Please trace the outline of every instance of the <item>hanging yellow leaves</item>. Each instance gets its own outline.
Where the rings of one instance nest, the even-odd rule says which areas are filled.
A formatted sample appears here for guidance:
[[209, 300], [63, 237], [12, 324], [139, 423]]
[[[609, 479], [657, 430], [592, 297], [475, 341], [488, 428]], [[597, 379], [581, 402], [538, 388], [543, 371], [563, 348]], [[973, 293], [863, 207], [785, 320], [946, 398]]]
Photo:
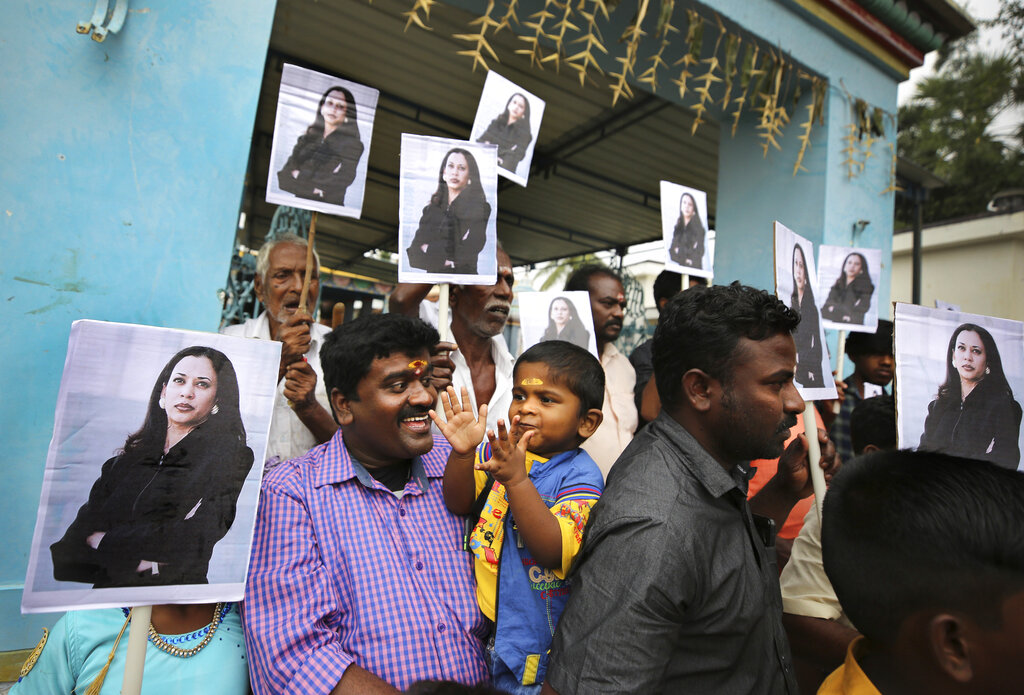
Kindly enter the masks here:
[[[671, 69], [667, 61], [680, 42], [671, 35], [682, 31], [673, 22], [683, 15], [677, 12], [677, 0], [634, 0], [635, 13], [611, 53], [601, 31], [610, 24], [610, 10], [619, 6], [619, 0], [547, 0], [530, 5], [537, 10], [520, 22], [520, 0], [487, 0], [485, 12], [467, 23], [471, 30], [452, 37], [470, 45], [456, 54], [472, 59], [472, 69], [490, 69], [491, 61], [500, 62], [499, 54], [492, 45], [493, 37], [504, 29], [515, 30], [515, 38], [525, 44], [513, 53], [529, 57], [531, 67], [543, 69], [545, 64], [571, 67], [582, 86], [596, 75], [604, 78], [609, 61], [618, 66], [607, 74], [613, 107], [622, 98], [633, 98], [633, 86], [639, 82], [656, 94], [664, 87], [660, 78]], [[731, 121], [731, 133], [734, 137], [745, 109], [752, 108], [757, 115], [756, 129], [764, 157], [772, 149], [781, 150], [780, 141], [791, 118], [787, 107], [796, 108], [809, 86], [811, 101], [801, 107], [806, 114], [799, 126], [799, 147], [792, 173], [803, 171], [815, 124], [823, 125], [825, 104], [830, 82], [799, 67], [787, 55], [730, 29], [718, 14], [709, 20], [693, 7], [685, 9], [686, 28], [680, 58], [672, 65], [681, 67], [673, 80], [678, 96], [694, 113], [691, 135], [705, 122], [711, 109], [716, 108]], [[843, 139], [842, 164], [850, 180], [861, 173], [875, 154], [874, 147], [885, 134], [885, 116], [895, 130], [894, 116], [846, 93], [853, 116]], [[406, 19], [406, 29], [413, 25], [428, 30], [431, 10], [439, 0], [411, 0], [411, 8], [402, 14]], [[704, 41], [704, 31], [713, 22], [717, 32], [710, 51]], [[894, 191], [895, 177], [892, 184], [884, 192]]]

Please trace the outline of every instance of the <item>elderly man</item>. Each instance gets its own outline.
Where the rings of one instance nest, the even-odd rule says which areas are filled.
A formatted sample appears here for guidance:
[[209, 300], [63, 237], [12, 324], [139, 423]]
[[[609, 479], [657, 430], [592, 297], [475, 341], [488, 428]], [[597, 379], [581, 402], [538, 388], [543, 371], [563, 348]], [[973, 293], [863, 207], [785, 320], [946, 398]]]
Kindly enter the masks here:
[[[783, 452], [783, 446], [804, 405], [793, 383], [797, 355], [791, 333], [800, 317], [768, 293], [738, 285], [692, 288], [671, 300], [654, 336], [654, 372], [663, 405], [661, 413], [633, 441], [612, 469], [604, 495], [593, 511], [573, 582], [573, 594], [554, 635], [546, 692], [571, 693], [721, 693], [780, 694], [797, 692], [781, 612], [778, 577], [772, 551], [773, 521], [780, 524], [795, 501], [812, 493], [805, 437], [799, 437]], [[749, 504], [746, 497], [749, 459], [780, 456], [779, 472]], [[829, 477], [836, 464], [834, 450], [823, 430], [817, 434], [823, 445], [822, 465]]]
[[[513, 296], [514, 277], [510, 257], [499, 244], [497, 251], [498, 273], [494, 285], [452, 285], [450, 290], [451, 322], [451, 335], [458, 348], [449, 355], [455, 368], [451, 378], [452, 385], [459, 394], [464, 386], [469, 394], [474, 412], [478, 412], [480, 404], [488, 404], [488, 427], [497, 430], [497, 418], [506, 419], [512, 396], [512, 372], [515, 360], [510, 353], [502, 335], [509, 313]], [[418, 317], [419, 305], [431, 289], [431, 285], [402, 283], [396, 286], [389, 300], [389, 311]], [[443, 409], [437, 408], [438, 412], [443, 414]]]
[[442, 436], [432, 437], [428, 412], [438, 396], [431, 377], [430, 351], [438, 339], [438, 332], [418, 319], [392, 314], [367, 316], [335, 329], [320, 351], [331, 405], [341, 428], [327, 444], [315, 448], [304, 457], [283, 463], [264, 478], [246, 590], [245, 621], [253, 689], [257, 695], [273, 693], [395, 693], [420, 679], [455, 680], [472, 685], [488, 677], [482, 641], [488, 630], [476, 603], [470, 554], [461, 550], [463, 520], [449, 513], [443, 500], [442, 479], [450, 447]]
[[618, 351], [614, 344], [622, 330], [626, 302], [621, 278], [606, 266], [594, 264], [581, 267], [570, 276], [565, 285], [565, 291], [589, 291], [596, 340], [601, 364], [606, 376], [602, 424], [594, 435], [584, 443], [583, 447], [597, 463], [606, 479], [612, 465], [630, 442], [638, 424], [638, 414], [634, 398], [636, 374], [626, 355]]
[[319, 258], [314, 250], [314, 268], [306, 307], [299, 307], [302, 284], [305, 280], [307, 241], [297, 235], [285, 234], [265, 243], [260, 250], [255, 281], [255, 293], [265, 309], [258, 317], [237, 325], [225, 327], [222, 332], [228, 335], [282, 342], [282, 349], [278, 376], [279, 380], [264, 469], [268, 470], [282, 461], [301, 456], [312, 447], [330, 439], [338, 427], [329, 413], [329, 401], [324, 387], [319, 355], [321, 344], [329, 329], [313, 321], [311, 314], [318, 294]]

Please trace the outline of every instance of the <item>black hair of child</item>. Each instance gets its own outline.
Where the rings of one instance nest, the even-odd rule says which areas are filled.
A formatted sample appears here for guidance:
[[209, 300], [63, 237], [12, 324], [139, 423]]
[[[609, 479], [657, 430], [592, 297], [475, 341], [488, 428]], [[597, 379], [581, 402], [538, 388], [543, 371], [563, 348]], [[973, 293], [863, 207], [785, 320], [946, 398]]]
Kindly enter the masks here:
[[527, 350], [516, 360], [513, 375], [523, 363], [542, 363], [546, 365], [550, 376], [559, 384], [565, 387], [581, 400], [580, 411], [581, 415], [592, 409], [602, 409], [604, 400], [605, 374], [599, 361], [590, 352], [571, 343], [559, 340], [549, 340], [538, 343]]

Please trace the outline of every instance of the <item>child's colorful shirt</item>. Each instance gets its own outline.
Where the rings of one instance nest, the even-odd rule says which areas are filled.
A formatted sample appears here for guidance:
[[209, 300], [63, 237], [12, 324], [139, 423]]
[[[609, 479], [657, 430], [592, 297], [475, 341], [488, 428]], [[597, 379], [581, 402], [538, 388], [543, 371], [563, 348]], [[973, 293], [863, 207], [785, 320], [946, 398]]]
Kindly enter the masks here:
[[[541, 683], [546, 670], [547, 653], [557, 621], [568, 599], [568, 585], [565, 578], [581, 546], [583, 534], [591, 509], [603, 490], [603, 476], [593, 459], [580, 448], [546, 459], [527, 451], [526, 467], [529, 478], [560, 525], [562, 554], [560, 568], [550, 570], [537, 564], [521, 539], [511, 514], [504, 486], [494, 480], [470, 540], [470, 548], [474, 555], [478, 602], [485, 615], [496, 622], [495, 653], [526, 684]], [[475, 470], [476, 495], [480, 495], [487, 480], [487, 471]], [[477, 462], [489, 460], [492, 451], [486, 441], [477, 450]]]

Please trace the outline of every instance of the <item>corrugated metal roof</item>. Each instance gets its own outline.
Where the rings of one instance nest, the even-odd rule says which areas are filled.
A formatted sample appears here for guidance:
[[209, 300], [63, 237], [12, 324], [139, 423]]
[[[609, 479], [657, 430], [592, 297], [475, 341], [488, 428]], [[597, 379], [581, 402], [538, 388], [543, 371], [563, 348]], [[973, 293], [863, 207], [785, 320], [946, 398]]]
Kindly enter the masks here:
[[[372, 86], [381, 92], [371, 145], [366, 193], [361, 220], [319, 215], [316, 242], [325, 265], [394, 282], [394, 265], [362, 257], [370, 249], [397, 251], [399, 155], [401, 132], [468, 139], [485, 77], [484, 70], [471, 71], [471, 59], [455, 54], [468, 46], [450, 36], [466, 32], [470, 14], [442, 3], [434, 6], [430, 19], [434, 32], [413, 27], [403, 32], [409, 0], [278, 0], [253, 138], [252, 165], [246, 201], [248, 246], [260, 246], [275, 209], [264, 200], [281, 66], [287, 61]], [[547, 102], [528, 188], [502, 180], [498, 198], [498, 235], [516, 265], [653, 240], [660, 237], [659, 180], [664, 179], [708, 191], [709, 218], [714, 219], [718, 170], [719, 125], [709, 120], [691, 137], [692, 111], [637, 90], [634, 100], [622, 100], [613, 108], [607, 87], [581, 86], [574, 71], [532, 70], [526, 57], [513, 55], [524, 44], [507, 30], [491, 40], [504, 61], [490, 67]]]

